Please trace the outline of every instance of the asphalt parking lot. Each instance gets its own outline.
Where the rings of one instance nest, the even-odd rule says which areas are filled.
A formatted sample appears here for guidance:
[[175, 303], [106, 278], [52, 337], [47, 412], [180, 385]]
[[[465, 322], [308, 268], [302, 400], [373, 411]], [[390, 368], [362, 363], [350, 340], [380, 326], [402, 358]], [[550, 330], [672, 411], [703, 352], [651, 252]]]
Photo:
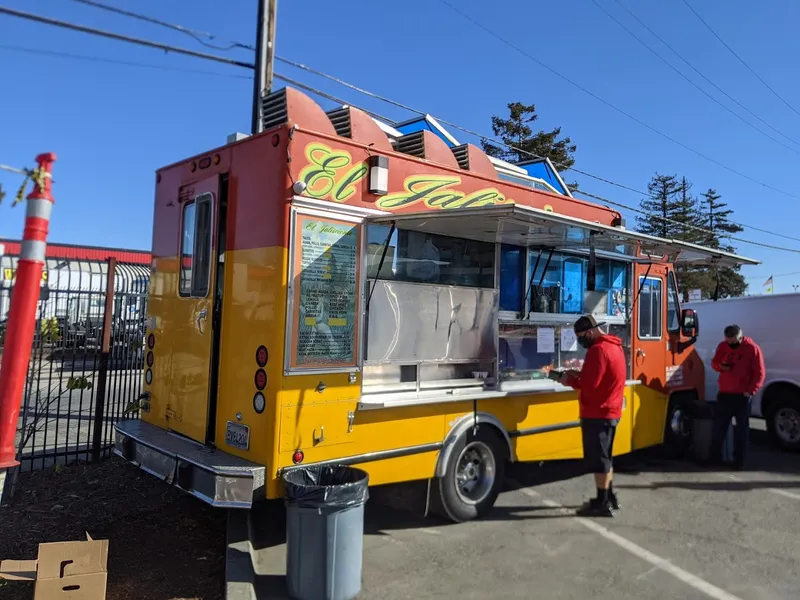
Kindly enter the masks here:
[[[394, 486], [375, 489], [369, 502], [365, 530], [363, 600], [388, 600], [412, 598], [574, 598], [611, 597], [618, 599], [716, 598], [722, 600], [788, 599], [800, 597], [800, 457], [769, 449], [763, 431], [753, 430], [749, 469], [743, 472], [702, 470], [689, 463], [664, 461], [651, 453], [629, 457], [619, 463], [615, 485], [623, 507], [615, 519], [583, 519], [572, 516], [571, 511], [593, 492], [590, 476], [576, 476], [578, 467], [573, 463], [513, 465], [507, 475], [507, 486], [489, 520], [456, 525], [418, 516], [407, 508], [418, 505], [425, 489], [417, 485]], [[261, 566], [268, 597], [284, 597], [285, 547], [277, 537]]]

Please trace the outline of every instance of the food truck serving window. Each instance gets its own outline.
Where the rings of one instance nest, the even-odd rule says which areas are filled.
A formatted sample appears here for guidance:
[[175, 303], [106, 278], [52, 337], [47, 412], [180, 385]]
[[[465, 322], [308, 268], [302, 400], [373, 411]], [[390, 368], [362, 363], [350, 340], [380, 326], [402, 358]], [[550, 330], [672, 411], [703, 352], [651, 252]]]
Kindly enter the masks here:
[[628, 281], [628, 265], [624, 262], [597, 257], [595, 288], [593, 292], [587, 290], [588, 258], [554, 251], [551, 256], [547, 250], [521, 248], [504, 244], [501, 249], [500, 310], [522, 313], [545, 313], [578, 314], [588, 312], [610, 316], [622, 316], [626, 313]]
[[[368, 259], [367, 279], [376, 279], [444, 285], [490, 288], [494, 288], [494, 244], [423, 232], [394, 229], [386, 225], [370, 224], [367, 229]], [[384, 256], [382, 265], [378, 271], [382, 256]]]
[[359, 289], [361, 240], [361, 226], [356, 223], [323, 216], [295, 213], [290, 274], [291, 295], [287, 365], [289, 370], [349, 370], [359, 364], [359, 339], [358, 316], [361, 304]]

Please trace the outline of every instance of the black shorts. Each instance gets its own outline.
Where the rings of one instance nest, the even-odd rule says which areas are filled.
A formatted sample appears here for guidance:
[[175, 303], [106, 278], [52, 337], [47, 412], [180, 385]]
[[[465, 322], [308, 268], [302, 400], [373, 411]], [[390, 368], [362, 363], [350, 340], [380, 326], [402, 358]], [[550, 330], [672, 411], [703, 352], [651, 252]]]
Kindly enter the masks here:
[[581, 419], [584, 459], [591, 473], [608, 473], [612, 470], [613, 462], [613, 444], [617, 425], [619, 421], [615, 419]]

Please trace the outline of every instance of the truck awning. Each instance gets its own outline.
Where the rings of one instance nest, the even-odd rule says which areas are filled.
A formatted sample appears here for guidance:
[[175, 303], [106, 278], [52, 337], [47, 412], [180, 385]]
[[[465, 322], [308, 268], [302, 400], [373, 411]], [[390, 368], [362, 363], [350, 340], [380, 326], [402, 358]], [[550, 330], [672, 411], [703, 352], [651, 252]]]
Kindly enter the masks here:
[[588, 250], [592, 244], [596, 251], [614, 255], [631, 261], [646, 262], [663, 259], [675, 263], [683, 263], [695, 266], [729, 266], [759, 264], [758, 261], [722, 251], [675, 240], [666, 239], [530, 207], [509, 204], [501, 205], [368, 217], [368, 223], [385, 224], [394, 223], [401, 229], [495, 243], [502, 243], [527, 247], [543, 247], [555, 250]]

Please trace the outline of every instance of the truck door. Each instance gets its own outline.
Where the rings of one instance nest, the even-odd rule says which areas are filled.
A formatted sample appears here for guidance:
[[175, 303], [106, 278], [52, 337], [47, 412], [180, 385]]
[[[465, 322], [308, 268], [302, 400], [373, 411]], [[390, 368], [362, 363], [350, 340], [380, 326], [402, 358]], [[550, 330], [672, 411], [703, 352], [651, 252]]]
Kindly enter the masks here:
[[165, 316], [168, 321], [164, 326], [171, 329], [168, 334], [172, 348], [172, 371], [169, 375], [166, 415], [170, 429], [203, 443], [209, 441], [207, 435], [209, 420], [215, 412], [216, 390], [212, 389], [216, 381], [217, 362], [214, 358], [215, 338], [218, 334], [219, 318], [214, 318], [216, 282], [219, 260], [218, 245], [224, 244], [224, 224], [220, 218], [221, 193], [220, 176], [216, 175], [186, 186], [180, 189], [181, 207], [179, 259], [178, 264], [177, 293], [172, 302], [172, 308]]
[[667, 338], [664, 332], [666, 282], [665, 281], [666, 267], [654, 264], [648, 269], [648, 265], [637, 265], [633, 285], [635, 296], [634, 326], [633, 377], [641, 380], [649, 387], [661, 391], [666, 390], [666, 376]]

